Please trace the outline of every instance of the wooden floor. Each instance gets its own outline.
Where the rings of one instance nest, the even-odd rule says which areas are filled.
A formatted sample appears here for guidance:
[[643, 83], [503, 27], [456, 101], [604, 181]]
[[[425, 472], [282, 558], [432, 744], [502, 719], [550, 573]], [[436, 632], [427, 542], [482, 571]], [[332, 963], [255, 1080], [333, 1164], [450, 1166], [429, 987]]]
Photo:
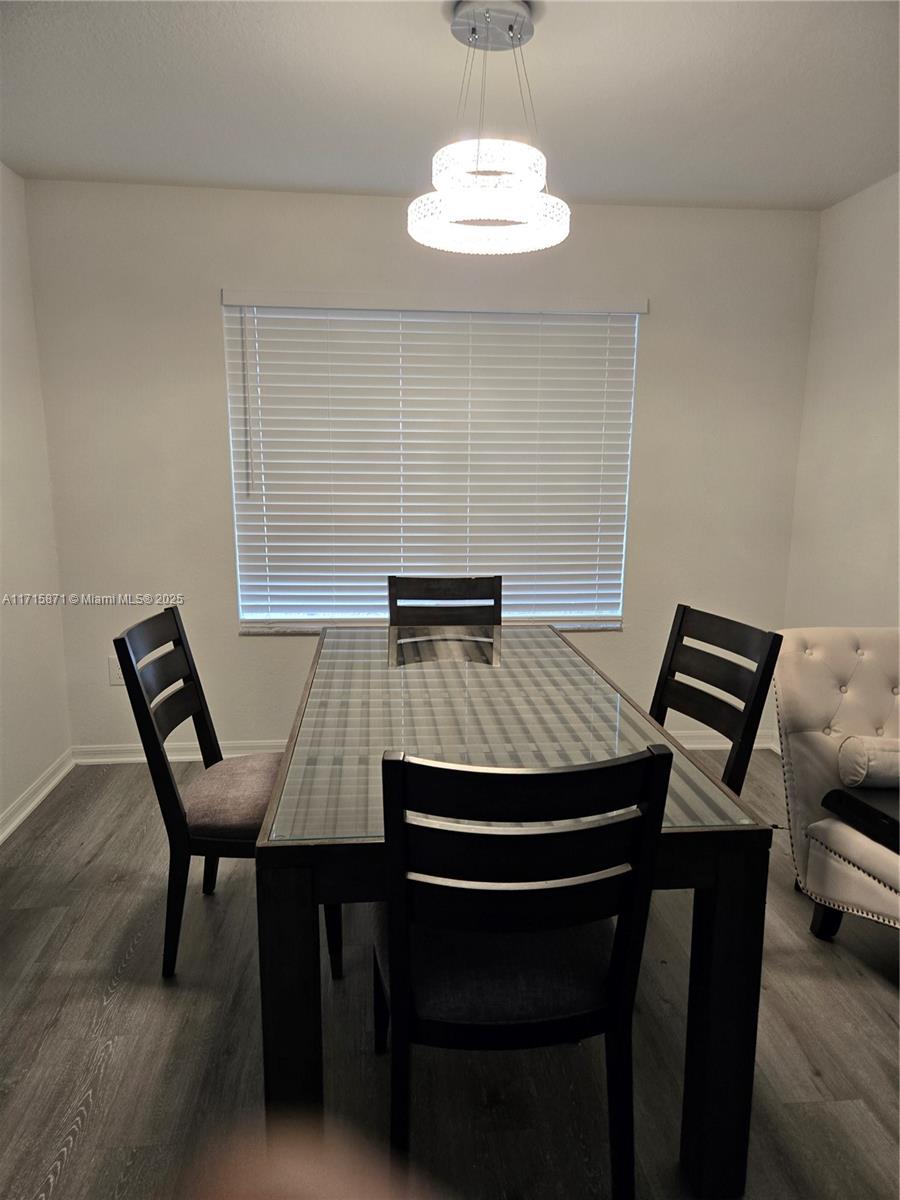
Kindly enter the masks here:
[[[253, 865], [223, 860], [216, 897], [201, 897], [199, 863], [192, 872], [177, 980], [165, 985], [159, 976], [164, 902], [165, 840], [146, 767], [77, 767], [0, 849], [0, 1196], [11, 1200], [162, 1199], [178, 1195], [182, 1171], [200, 1144], [240, 1123], [261, 1128], [261, 1081]], [[819, 943], [807, 933], [810, 903], [793, 890], [778, 757], [765, 750], [755, 755], [744, 798], [776, 828], [772, 860], [748, 1197], [769, 1200], [893, 1200], [897, 1195], [898, 938], [892, 930], [848, 916], [834, 944]], [[608, 1193], [602, 1041], [582, 1045], [496, 1056], [422, 1050], [414, 1053], [413, 1158], [450, 1194], [470, 1199], [603, 1197]], [[654, 902], [634, 1027], [639, 1197], [687, 1196], [677, 1168], [690, 906], [688, 893], [663, 893]], [[369, 911], [347, 907], [346, 980], [332, 987], [325, 969], [326, 1086], [328, 1113], [379, 1141], [387, 1135], [387, 1063], [371, 1054]], [[187, 763], [175, 769], [180, 780], [190, 779], [200, 767]]]

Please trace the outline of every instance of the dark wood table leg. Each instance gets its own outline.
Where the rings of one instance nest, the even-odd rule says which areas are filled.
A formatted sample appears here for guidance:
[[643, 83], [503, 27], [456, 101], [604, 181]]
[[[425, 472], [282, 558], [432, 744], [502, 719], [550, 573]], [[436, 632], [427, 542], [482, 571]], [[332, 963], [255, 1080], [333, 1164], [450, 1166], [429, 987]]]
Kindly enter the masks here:
[[695, 1195], [722, 1200], [740, 1197], [745, 1189], [762, 959], [768, 859], [768, 849], [753, 848], [720, 856], [714, 886], [695, 890], [682, 1120], [681, 1162]]
[[271, 866], [258, 857], [256, 864], [264, 1075], [264, 1094], [267, 1119], [303, 1112], [305, 1117], [321, 1117], [323, 1102], [323, 1067], [318, 908], [314, 898], [312, 873], [304, 868]]

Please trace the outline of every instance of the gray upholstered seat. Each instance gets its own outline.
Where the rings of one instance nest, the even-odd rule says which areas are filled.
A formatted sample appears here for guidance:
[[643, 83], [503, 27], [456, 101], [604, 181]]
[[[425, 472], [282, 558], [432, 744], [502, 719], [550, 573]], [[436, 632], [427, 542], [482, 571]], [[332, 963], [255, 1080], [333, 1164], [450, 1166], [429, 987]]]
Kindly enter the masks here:
[[[500, 933], [412, 928], [413, 999], [417, 1016], [424, 1020], [485, 1024], [547, 1020], [596, 1010], [603, 1006], [615, 923], [611, 920], [559, 930], [532, 930], [519, 933]], [[376, 906], [376, 952], [383, 980], [389, 987], [386, 916], [387, 905]]]
[[224, 759], [212, 766], [186, 788], [182, 796], [189, 830], [192, 837], [218, 839], [253, 840], [257, 837], [272, 792], [282, 756], [277, 753], [261, 753]]

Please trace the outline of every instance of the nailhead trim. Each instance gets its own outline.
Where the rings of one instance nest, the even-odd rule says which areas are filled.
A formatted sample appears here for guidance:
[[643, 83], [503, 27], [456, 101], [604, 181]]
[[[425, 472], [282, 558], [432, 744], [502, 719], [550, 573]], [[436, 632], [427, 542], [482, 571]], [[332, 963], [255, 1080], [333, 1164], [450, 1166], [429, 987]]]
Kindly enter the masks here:
[[819, 838], [811, 834], [807, 831], [807, 836], [810, 841], [817, 842], [824, 850], [882, 886], [896, 895], [900, 896], [900, 890], [880, 879], [830, 847]]
[[779, 688], [776, 680], [774, 687], [777, 720], [781, 750], [782, 773], [784, 786], [787, 823], [792, 860], [795, 868], [795, 874], [799, 875], [797, 859], [794, 843], [792, 824], [792, 817], [789, 797], [795, 797], [796, 791], [790, 749], [789, 736], [785, 731], [779, 700]]
[[846, 905], [835, 901], [831, 898], [827, 899], [802, 887], [804, 894], [813, 900], [827, 907], [855, 915], [859, 915], [889, 927], [900, 928], [900, 922], [870, 911]]

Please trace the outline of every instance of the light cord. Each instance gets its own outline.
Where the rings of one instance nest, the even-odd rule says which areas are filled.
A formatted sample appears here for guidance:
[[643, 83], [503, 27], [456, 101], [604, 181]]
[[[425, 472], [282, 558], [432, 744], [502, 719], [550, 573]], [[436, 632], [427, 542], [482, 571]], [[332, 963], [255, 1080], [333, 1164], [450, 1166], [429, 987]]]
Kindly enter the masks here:
[[522, 79], [517, 56], [517, 47], [514, 35], [511, 30], [510, 34], [512, 42], [512, 56], [515, 70], [518, 89], [525, 125], [526, 135], [530, 135], [530, 122], [525, 100], [525, 96]]
[[[520, 45], [519, 50], [521, 58], [522, 68], [525, 80], [532, 118], [534, 140], [538, 141], [538, 128], [532, 90], [528, 74], [524, 51], [524, 47]], [[545, 177], [545, 182], [544, 191], [549, 193], [549, 185]]]
[[475, 171], [476, 177], [479, 171], [481, 142], [483, 131], [485, 104], [488, 53], [487, 46], [487, 34], [486, 36], [486, 44], [483, 51], [480, 104], [477, 137]]
[[456, 119], [458, 124], [465, 111], [465, 103], [468, 98], [468, 89], [466, 86], [467, 77], [469, 70], [470, 60], [473, 56], [472, 42], [470, 37], [467, 47], [466, 56], [463, 69], [458, 96], [456, 111]]
[[520, 44], [519, 49], [523, 73], [525, 79], [528, 97], [531, 111], [534, 134], [537, 138], [538, 127], [537, 124], [535, 108], [530, 80], [528, 74], [524, 50], [524, 46]]

